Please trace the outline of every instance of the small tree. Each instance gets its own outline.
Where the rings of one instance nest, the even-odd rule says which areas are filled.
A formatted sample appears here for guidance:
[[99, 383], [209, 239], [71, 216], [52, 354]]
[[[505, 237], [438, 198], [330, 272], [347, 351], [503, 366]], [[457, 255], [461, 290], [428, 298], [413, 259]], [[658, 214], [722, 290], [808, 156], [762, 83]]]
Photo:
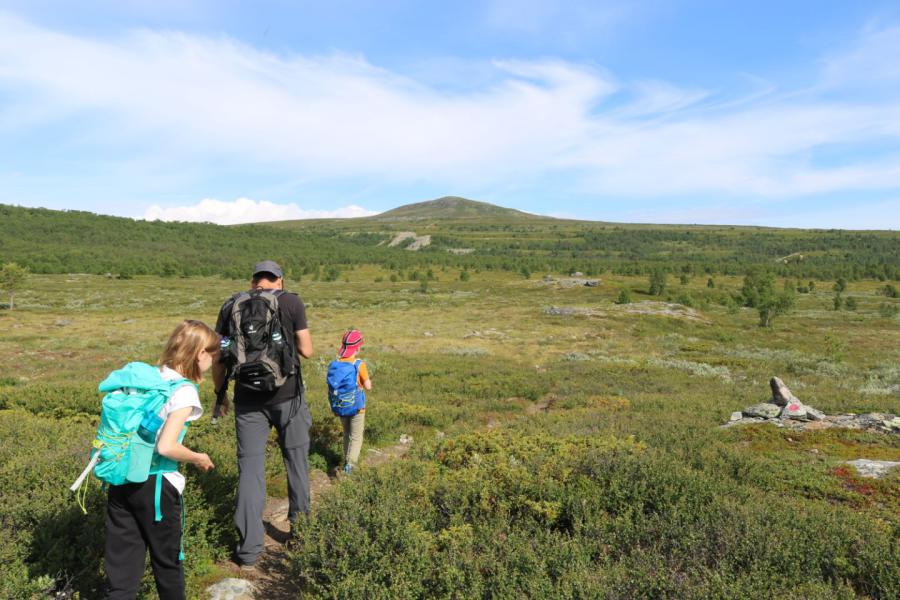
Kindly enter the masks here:
[[4, 264], [0, 272], [0, 288], [6, 291], [9, 295], [9, 306], [10, 310], [14, 310], [14, 298], [15, 294], [22, 286], [28, 275], [28, 269], [13, 262]]
[[337, 281], [341, 275], [341, 271], [337, 267], [333, 265], [329, 265], [325, 270], [322, 276], [322, 280], [326, 282], [330, 282]]
[[659, 268], [652, 270], [649, 279], [649, 295], [661, 296], [665, 293], [667, 282], [667, 277], [666, 272]]
[[846, 290], [847, 284], [845, 277], [839, 277], [833, 287], [833, 291], [840, 293], [844, 292]]
[[460, 272], [459, 276], [459, 280], [463, 282], [469, 281], [470, 277], [468, 270], [464, 270]]
[[616, 304], [628, 304], [632, 302], [631, 293], [628, 288], [623, 288], [620, 292], [616, 301]]
[[843, 303], [843, 299], [839, 292], [834, 295], [833, 301], [833, 309], [836, 311], [841, 310]]
[[847, 310], [854, 311], [857, 309], [857, 303], [856, 299], [852, 296], [848, 296], [845, 301], [845, 307]]
[[757, 308], [759, 315], [759, 324], [763, 327], [771, 327], [773, 319], [777, 316], [786, 313], [794, 306], [795, 298], [793, 287], [786, 281], [781, 293], [775, 292], [775, 279], [772, 273], [759, 269], [754, 269], [745, 276], [741, 292], [742, 301], [745, 306]]
[[711, 277], [709, 277], [707, 283], [707, 288], [714, 289], [715, 287], [715, 282], [713, 278]]
[[689, 284], [690, 280], [689, 274], [683, 273], [680, 276], [679, 280], [681, 285], [685, 285]]
[[762, 297], [757, 307], [759, 315], [761, 327], [771, 327], [773, 319], [777, 316], [785, 313], [793, 308], [795, 301], [795, 297], [792, 289], [783, 291], [778, 294], [769, 295]]

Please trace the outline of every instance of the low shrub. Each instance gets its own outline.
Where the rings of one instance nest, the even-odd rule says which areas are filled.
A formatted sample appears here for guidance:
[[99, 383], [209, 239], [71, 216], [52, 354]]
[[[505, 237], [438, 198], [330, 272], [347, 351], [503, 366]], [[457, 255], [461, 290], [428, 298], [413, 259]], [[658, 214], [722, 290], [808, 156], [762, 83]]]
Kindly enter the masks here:
[[765, 597], [822, 598], [865, 596], [887, 598], [900, 593], [900, 557], [894, 540], [896, 531], [824, 501], [797, 500], [747, 487], [741, 482], [687, 466], [684, 462], [628, 439], [592, 436], [522, 435], [512, 430], [460, 436], [431, 445], [412, 458], [376, 471], [360, 472], [353, 485], [336, 488], [327, 499], [329, 511], [319, 511], [300, 527], [300, 543], [290, 556], [291, 568], [310, 596], [335, 598], [584, 597]]

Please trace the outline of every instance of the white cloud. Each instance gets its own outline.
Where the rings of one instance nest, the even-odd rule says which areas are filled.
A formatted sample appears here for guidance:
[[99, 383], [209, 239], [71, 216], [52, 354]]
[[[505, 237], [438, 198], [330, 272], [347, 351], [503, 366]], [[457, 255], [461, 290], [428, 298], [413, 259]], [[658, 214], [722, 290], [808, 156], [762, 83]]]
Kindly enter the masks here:
[[142, 218], [149, 220], [203, 222], [210, 222], [223, 225], [305, 219], [332, 218], [346, 218], [370, 216], [378, 213], [355, 205], [351, 205], [333, 210], [305, 210], [294, 204], [278, 204], [267, 201], [257, 201], [247, 198], [239, 198], [230, 202], [213, 199], [204, 199], [193, 206], [163, 207], [156, 205], [149, 207]]
[[[262, 51], [228, 38], [141, 30], [114, 39], [90, 39], [48, 30], [0, 12], [0, 92], [0, 129], [22, 129], [63, 119], [83, 125], [68, 141], [72, 146], [144, 154], [163, 171], [264, 170], [309, 183], [352, 178], [366, 185], [430, 185], [476, 189], [565, 181], [566, 191], [621, 197], [680, 196], [697, 193], [772, 198], [850, 191], [900, 189], [900, 88], [891, 50], [900, 47], [900, 28], [865, 31], [852, 48], [823, 62], [817, 87], [730, 98], [719, 92], [657, 81], [623, 82], [600, 68], [557, 60], [498, 60], [489, 66], [494, 76], [464, 90], [448, 91], [370, 64], [364, 57], [339, 54], [324, 56], [283, 55]], [[877, 99], [861, 100], [869, 71], [882, 87]], [[835, 89], [853, 88], [854, 100], [835, 100]], [[826, 163], [815, 159], [821, 150], [837, 149]], [[536, 3], [536, 14], [553, 9], [549, 3]], [[142, 156], [122, 158], [140, 163]]]

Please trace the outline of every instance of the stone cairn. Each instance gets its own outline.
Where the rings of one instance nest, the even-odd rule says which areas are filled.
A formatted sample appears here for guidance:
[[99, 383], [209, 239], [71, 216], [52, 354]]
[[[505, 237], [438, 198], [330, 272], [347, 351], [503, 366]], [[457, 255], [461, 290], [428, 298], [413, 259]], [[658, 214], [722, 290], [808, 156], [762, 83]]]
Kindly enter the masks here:
[[769, 423], [777, 426], [800, 430], [823, 429], [834, 427], [857, 429], [896, 434], [900, 433], [900, 417], [891, 414], [877, 413], [856, 414], [848, 413], [828, 415], [808, 405], [803, 404], [778, 377], [772, 377], [770, 381], [772, 396], [767, 402], [756, 404], [733, 413], [728, 423], [721, 427], [729, 427], [740, 424]]

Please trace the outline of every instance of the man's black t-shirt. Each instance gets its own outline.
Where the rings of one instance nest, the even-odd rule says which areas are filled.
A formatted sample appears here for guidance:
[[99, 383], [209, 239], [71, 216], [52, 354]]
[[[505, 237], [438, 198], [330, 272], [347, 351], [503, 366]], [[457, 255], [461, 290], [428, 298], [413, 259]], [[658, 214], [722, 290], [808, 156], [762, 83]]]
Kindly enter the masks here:
[[[252, 406], [269, 406], [290, 400], [296, 397], [302, 384], [302, 375], [298, 386], [297, 376], [289, 376], [283, 386], [272, 392], [263, 393], [251, 391], [241, 388], [236, 388], [234, 392], [234, 403], [247, 407]], [[304, 305], [301, 299], [294, 293], [286, 292], [278, 296], [279, 316], [285, 332], [297, 332], [308, 328]], [[215, 329], [220, 335], [229, 336], [230, 312], [232, 301], [228, 299], [220, 309]], [[297, 344], [295, 334], [292, 339], [295, 349]], [[298, 373], [300, 372], [298, 354]]]

